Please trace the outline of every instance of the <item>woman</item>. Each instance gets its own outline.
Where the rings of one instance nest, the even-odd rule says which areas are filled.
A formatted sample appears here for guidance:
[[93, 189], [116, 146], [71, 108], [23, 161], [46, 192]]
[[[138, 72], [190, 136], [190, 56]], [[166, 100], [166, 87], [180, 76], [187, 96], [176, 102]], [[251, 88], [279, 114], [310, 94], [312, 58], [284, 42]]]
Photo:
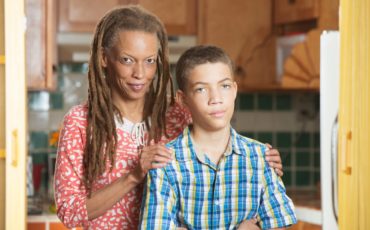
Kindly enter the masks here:
[[[169, 72], [167, 38], [164, 26], [157, 17], [138, 6], [113, 9], [103, 17], [98, 24], [94, 36], [89, 64], [89, 94], [87, 103], [73, 107], [65, 117], [59, 143], [55, 177], [55, 198], [57, 205], [57, 215], [67, 227], [82, 226], [93, 229], [137, 229], [142, 193], [142, 183], [148, 170], [166, 165], [172, 158], [171, 152], [166, 149], [163, 144], [177, 136], [191, 120], [189, 113], [176, 102]], [[279, 153], [275, 150], [270, 150], [271, 161], [280, 173], [282, 168]]]

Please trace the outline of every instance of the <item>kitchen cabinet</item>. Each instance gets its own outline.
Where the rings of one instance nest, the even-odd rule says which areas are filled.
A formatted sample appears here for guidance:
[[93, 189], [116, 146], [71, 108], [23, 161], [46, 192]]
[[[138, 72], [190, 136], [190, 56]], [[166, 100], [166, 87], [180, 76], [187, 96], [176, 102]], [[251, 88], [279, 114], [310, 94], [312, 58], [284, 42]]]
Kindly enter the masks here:
[[25, 0], [25, 10], [27, 18], [26, 43], [26, 63], [27, 85], [28, 89], [33, 90], [53, 90], [56, 86], [56, 75], [55, 71], [57, 63], [56, 45], [56, 41], [55, 37], [56, 33], [56, 6], [54, 0]]
[[227, 0], [204, 0], [198, 2], [198, 43], [203, 44], [213, 44], [222, 47], [230, 56], [236, 64], [236, 80], [238, 83], [239, 91], [267, 89], [277, 87], [275, 80], [276, 73], [275, 68], [275, 60], [276, 38], [272, 27], [271, 0], [265, 0], [254, 1], [236, 0], [231, 3]]
[[316, 29], [307, 33], [305, 41], [299, 43], [295, 45], [292, 49], [290, 56], [285, 60], [284, 65], [284, 72], [281, 84], [282, 88], [287, 89], [317, 90], [318, 91], [320, 87], [320, 38], [321, 30]]
[[273, 3], [274, 5], [273, 10], [274, 16], [274, 20], [273, 18], [275, 24], [285, 24], [315, 19], [319, 17], [319, 0], [274, 0]]
[[340, 31], [340, 81], [339, 116], [338, 125], [339, 129], [338, 142], [338, 174], [339, 178], [338, 197], [339, 210], [338, 211], [339, 229], [369, 229], [370, 223], [369, 215], [370, 211], [370, 201], [369, 197], [370, 189], [370, 155], [368, 150], [370, 147], [370, 124], [369, 120], [370, 114], [370, 105], [369, 101], [370, 95], [370, 71], [369, 67], [370, 63], [370, 34], [366, 32], [370, 25], [370, 11], [369, 2], [365, 0], [351, 1], [353, 0], [342, 0], [340, 11], [341, 18]]
[[185, 1], [181, 0], [163, 0], [159, 1], [145, 0], [107, 0], [103, 1], [97, 0], [59, 0], [59, 24], [58, 29], [62, 32], [87, 32], [91, 33], [93, 32], [98, 21], [105, 13], [111, 9], [120, 5], [135, 4], [139, 4], [150, 11], [156, 14], [163, 22], [169, 35], [176, 35], [181, 34], [192, 35], [196, 33], [197, 23], [197, 17], [196, 0], [189, 0]]

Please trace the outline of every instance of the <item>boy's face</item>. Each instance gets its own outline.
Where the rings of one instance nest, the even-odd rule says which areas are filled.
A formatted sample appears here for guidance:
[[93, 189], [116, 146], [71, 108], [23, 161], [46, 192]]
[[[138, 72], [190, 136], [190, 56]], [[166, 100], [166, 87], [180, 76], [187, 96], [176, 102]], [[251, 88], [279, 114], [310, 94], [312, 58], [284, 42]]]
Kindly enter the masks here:
[[185, 92], [180, 92], [184, 101], [192, 115], [194, 126], [200, 127], [208, 131], [216, 131], [228, 127], [234, 111], [234, 104], [237, 92], [237, 85], [233, 78], [232, 72], [228, 65], [221, 62], [214, 63], [208, 63], [199, 65], [190, 71], [185, 88]]

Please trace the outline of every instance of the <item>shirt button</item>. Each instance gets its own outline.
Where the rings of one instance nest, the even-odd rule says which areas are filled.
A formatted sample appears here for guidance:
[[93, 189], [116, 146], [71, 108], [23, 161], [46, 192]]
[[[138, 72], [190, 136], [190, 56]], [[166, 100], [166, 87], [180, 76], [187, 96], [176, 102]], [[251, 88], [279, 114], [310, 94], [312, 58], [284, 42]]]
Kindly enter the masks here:
[[218, 207], [219, 203], [219, 200], [215, 200], [214, 204], [215, 202], [215, 206], [216, 204]]

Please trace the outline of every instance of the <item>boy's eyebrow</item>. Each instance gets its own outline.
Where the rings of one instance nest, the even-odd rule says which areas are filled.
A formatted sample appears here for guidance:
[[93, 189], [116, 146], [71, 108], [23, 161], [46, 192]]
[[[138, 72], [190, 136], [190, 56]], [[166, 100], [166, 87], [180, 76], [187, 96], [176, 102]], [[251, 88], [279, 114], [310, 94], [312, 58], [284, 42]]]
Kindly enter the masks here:
[[[234, 80], [228, 77], [225, 78], [217, 82], [219, 83], [223, 83], [222, 82], [226, 81], [230, 80], [228, 81], [232, 81]], [[204, 85], [209, 84], [207, 82], [203, 82], [199, 81], [200, 82], [196, 82], [191, 85], [195, 85], [202, 84]]]

